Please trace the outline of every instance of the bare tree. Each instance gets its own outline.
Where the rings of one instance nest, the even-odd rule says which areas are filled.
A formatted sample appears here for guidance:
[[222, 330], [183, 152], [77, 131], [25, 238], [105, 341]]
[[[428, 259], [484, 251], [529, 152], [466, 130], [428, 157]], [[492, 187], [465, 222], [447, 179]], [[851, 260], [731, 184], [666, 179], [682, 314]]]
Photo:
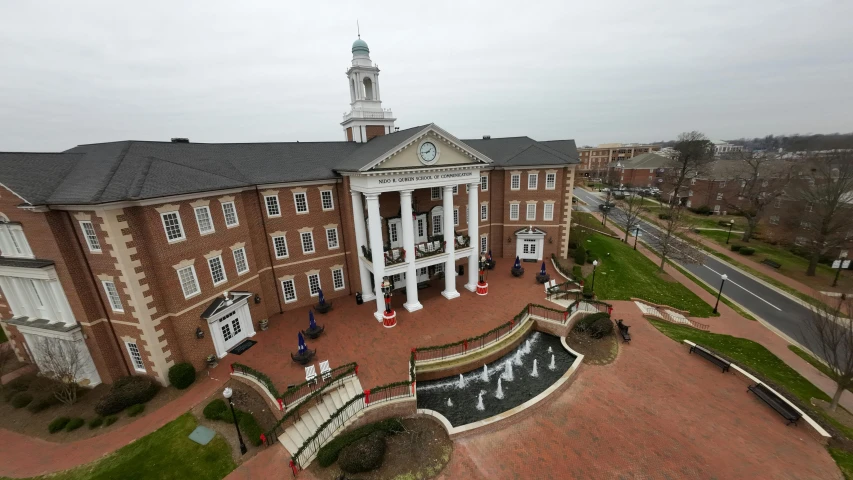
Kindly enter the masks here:
[[617, 220], [623, 220], [626, 231], [624, 242], [628, 241], [630, 233], [638, 227], [641, 221], [641, 215], [647, 211], [645, 204], [645, 198], [636, 193], [625, 196], [617, 201], [618, 210], [614, 214]]
[[714, 149], [710, 141], [701, 133], [694, 131], [680, 134], [670, 157], [670, 162], [664, 173], [664, 189], [661, 197], [664, 202], [661, 210], [663, 225], [662, 231], [658, 241], [661, 258], [660, 271], [664, 270], [666, 260], [676, 254], [684, 258], [689, 258], [699, 255], [695, 248], [690, 247], [677, 237], [678, 232], [687, 226], [687, 217], [684, 211], [689, 194], [682, 195], [689, 187], [691, 179], [706, 175], [710, 165], [714, 158]]
[[39, 337], [36, 342], [35, 348], [39, 366], [43, 374], [56, 380], [57, 384], [54, 394], [58, 400], [67, 405], [73, 404], [76, 400], [79, 387], [79, 380], [84, 368], [85, 362], [84, 356], [80, 349], [73, 342], [51, 337]]
[[760, 221], [764, 216], [767, 208], [783, 195], [791, 180], [791, 164], [774, 156], [770, 156], [743, 151], [735, 154], [734, 158], [723, 162], [724, 177], [738, 185], [738, 193], [736, 198], [725, 197], [724, 201], [729, 211], [744, 217], [746, 221], [742, 241], [749, 242], [753, 235]]
[[816, 353], [826, 361], [828, 368], [828, 375], [836, 384], [836, 390], [832, 398], [830, 409], [835, 412], [843, 392], [853, 385], [853, 319], [844, 316], [841, 312], [845, 308], [849, 311], [853, 311], [853, 297], [841, 297], [836, 308], [824, 304], [819, 307], [813, 307], [812, 314], [804, 324], [804, 329], [807, 336], [814, 339]]
[[835, 151], [828, 155], [809, 157], [806, 167], [791, 190], [792, 197], [801, 203], [803, 209], [799, 226], [801, 230], [795, 235], [806, 238], [802, 246], [807, 252], [809, 259], [806, 275], [814, 277], [820, 257], [831, 253], [843, 244], [845, 235], [850, 227], [850, 220], [853, 210], [853, 155], [848, 151]]

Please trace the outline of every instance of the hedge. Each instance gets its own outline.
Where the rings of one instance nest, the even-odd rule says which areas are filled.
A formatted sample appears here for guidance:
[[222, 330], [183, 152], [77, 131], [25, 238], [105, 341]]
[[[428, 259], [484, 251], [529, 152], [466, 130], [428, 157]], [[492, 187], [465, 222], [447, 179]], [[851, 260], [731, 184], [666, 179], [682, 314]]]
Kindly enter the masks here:
[[118, 416], [112, 415], [104, 418], [104, 424], [105, 426], [109, 426], [116, 422], [118, 420]]
[[116, 414], [133, 405], [147, 402], [153, 398], [159, 389], [157, 382], [150, 377], [141, 375], [124, 377], [115, 382], [109, 392], [101, 398], [95, 407], [96, 413], [101, 416], [106, 416]]
[[586, 257], [587, 255], [585, 247], [583, 245], [579, 245], [575, 250], [573, 256], [576, 265], [584, 265], [586, 262]]
[[662, 220], [670, 220], [671, 218], [671, 214], [661, 213], [659, 215], [658, 213], [658, 218]]
[[228, 408], [224, 400], [217, 398], [208, 403], [203, 410], [203, 414], [206, 419], [211, 420], [219, 420], [222, 416], [228, 409]]
[[32, 394], [25, 392], [18, 392], [12, 397], [11, 402], [12, 406], [17, 409], [23, 408], [32, 402], [33, 398]]
[[135, 404], [128, 407], [126, 412], [129, 417], [134, 417], [138, 415], [143, 412], [145, 408], [145, 404]]
[[[255, 446], [259, 446], [262, 442], [260, 438], [263, 432], [257, 421], [251, 413], [237, 409], [235, 409], [234, 414], [237, 418], [240, 429], [249, 441]], [[233, 422], [233, 417], [226, 403], [221, 399], [214, 399], [204, 407], [203, 414], [206, 419], [227, 422]]]
[[76, 417], [69, 420], [65, 427], [65, 432], [70, 432], [79, 428], [86, 423], [83, 418]]
[[90, 429], [94, 429], [99, 427], [103, 425], [104, 421], [105, 420], [101, 417], [95, 417], [88, 422], [88, 425]]
[[60, 403], [58, 399], [53, 394], [49, 393], [36, 398], [27, 406], [28, 410], [33, 413], [37, 413], [57, 404]]
[[737, 252], [741, 250], [742, 247], [743, 249], [743, 245], [737, 244], [732, 244], [730, 248], [731, 250], [732, 251]]
[[168, 376], [170, 383], [178, 389], [181, 390], [188, 388], [195, 380], [196, 376], [196, 372], [194, 368], [190, 363], [185, 362], [183, 363], [179, 363], [171, 367], [168, 372]]
[[572, 275], [574, 280], [577, 281], [583, 281], [582, 266], [577, 264], [572, 267]]
[[341, 450], [346, 446], [377, 431], [381, 431], [391, 433], [398, 433], [404, 431], [404, 427], [398, 418], [392, 418], [369, 424], [338, 436], [320, 449], [317, 454], [317, 459], [320, 466], [327, 467], [331, 465], [336, 461]]
[[755, 250], [755, 249], [751, 247], [747, 247], [743, 246], [745, 247], [740, 248], [739, 252], [741, 255], [750, 256], [754, 254]]
[[64, 429], [70, 420], [68, 417], [59, 417], [50, 422], [48, 429], [51, 434], [58, 432]]
[[597, 320], [601, 318], [610, 318], [610, 314], [603, 312], [598, 312], [586, 316], [580, 319], [575, 325], [573, 329], [580, 332], [584, 332]]

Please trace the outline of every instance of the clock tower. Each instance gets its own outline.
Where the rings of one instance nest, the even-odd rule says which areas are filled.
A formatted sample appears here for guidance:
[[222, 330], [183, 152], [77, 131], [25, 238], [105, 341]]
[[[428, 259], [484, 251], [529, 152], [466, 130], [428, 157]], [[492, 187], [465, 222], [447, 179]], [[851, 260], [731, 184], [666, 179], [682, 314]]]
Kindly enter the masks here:
[[351, 109], [349, 113], [345, 113], [341, 124], [344, 130], [346, 140], [363, 143], [374, 137], [387, 134], [393, 132], [395, 119], [390, 109], [382, 109], [378, 76], [379, 72], [378, 66], [374, 65], [369, 56], [369, 47], [360, 37], [352, 44], [352, 63], [346, 72], [348, 79], [351, 101]]

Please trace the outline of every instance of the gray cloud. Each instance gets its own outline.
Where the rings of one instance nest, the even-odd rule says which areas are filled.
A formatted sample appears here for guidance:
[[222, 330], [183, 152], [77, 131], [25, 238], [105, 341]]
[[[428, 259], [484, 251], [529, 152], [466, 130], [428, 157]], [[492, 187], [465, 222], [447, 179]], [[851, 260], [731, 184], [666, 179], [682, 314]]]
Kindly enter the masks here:
[[119, 2], [4, 2], [0, 8], [0, 150], [56, 151], [82, 143], [131, 139], [165, 140], [176, 135], [203, 142], [343, 140], [339, 123], [349, 101], [345, 75], [358, 17], [373, 60], [383, 69], [380, 78], [384, 106], [394, 109], [400, 128], [433, 121], [460, 137], [526, 135], [539, 139], [575, 138], [580, 145], [616, 141], [648, 141], [675, 137], [680, 131], [698, 129], [715, 138], [787, 133], [851, 131], [853, 60], [852, 2], [771, 0], [682, 2], [613, 0], [593, 2], [398, 2], [391, 5], [373, 2], [146, 2], [132, 9]]

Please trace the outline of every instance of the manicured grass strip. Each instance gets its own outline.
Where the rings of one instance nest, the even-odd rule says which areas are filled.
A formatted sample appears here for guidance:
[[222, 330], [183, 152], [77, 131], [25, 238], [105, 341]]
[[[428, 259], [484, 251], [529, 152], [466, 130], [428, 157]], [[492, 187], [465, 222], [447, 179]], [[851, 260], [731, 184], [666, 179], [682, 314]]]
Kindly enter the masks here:
[[853, 453], [843, 450], [835, 448], [828, 448], [829, 453], [835, 461], [844, 476], [845, 479], [849, 480], [853, 479]]
[[794, 345], [788, 345], [789, 350], [790, 350], [797, 355], [810, 364], [822, 373], [828, 377], [832, 379], [832, 373], [829, 367], [813, 356], [807, 352]]
[[199, 445], [187, 437], [197, 426], [196, 420], [190, 413], [186, 413], [154, 432], [118, 450], [112, 454], [93, 463], [52, 475], [34, 478], [54, 480], [101, 480], [120, 479], [124, 480], [161, 479], [185, 480], [190, 479], [203, 479], [218, 480], [223, 478], [236, 467], [231, 455], [231, 449], [224, 439], [217, 435], [205, 446]]
[[[659, 275], [656, 265], [641, 253], [630, 246], [616, 239], [594, 234], [587, 239], [586, 247], [599, 262], [595, 279], [595, 291], [599, 298], [605, 300], [629, 300], [633, 298], [640, 298], [654, 303], [667, 305], [677, 309], [689, 311], [692, 316], [701, 317], [709, 317], [714, 315], [711, 307], [682, 284], [665, 280]], [[592, 274], [586, 278], [586, 282], [592, 283]]]
[[760, 344], [751, 340], [720, 334], [716, 334], [652, 319], [648, 320], [660, 331], [674, 340], [680, 342], [686, 339], [710, 348], [726, 356], [736, 363], [746, 366], [759, 373], [776, 384], [782, 386], [806, 404], [810, 404], [811, 398], [815, 398], [830, 401], [828, 395], [818, 388]]
[[[713, 295], [717, 295], [718, 292], [715, 291], [710, 287], [687, 271], [675, 264], [670, 262], [670, 265], [676, 268], [680, 272], [696, 284], [708, 292]], [[756, 319], [736, 304], [727, 299], [725, 296], [721, 296], [720, 301], [734, 310], [734, 311], [747, 320], [756, 321]]]

